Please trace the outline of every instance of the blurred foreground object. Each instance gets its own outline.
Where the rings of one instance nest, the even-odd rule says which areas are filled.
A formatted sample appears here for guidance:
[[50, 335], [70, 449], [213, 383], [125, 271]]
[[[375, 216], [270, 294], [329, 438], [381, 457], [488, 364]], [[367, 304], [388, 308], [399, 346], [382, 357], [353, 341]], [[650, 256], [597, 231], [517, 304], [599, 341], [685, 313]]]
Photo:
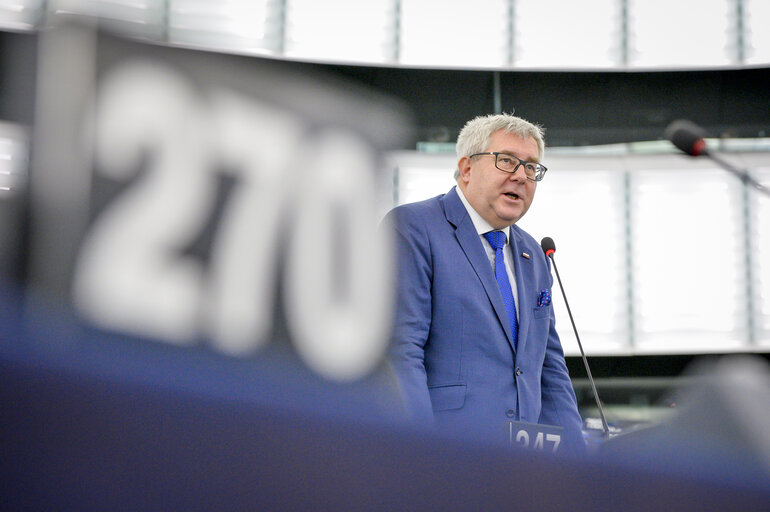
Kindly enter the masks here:
[[721, 463], [700, 448], [695, 451], [673, 446], [679, 456], [699, 455], [688, 468], [670, 466], [672, 440], [645, 445], [604, 460], [548, 457], [409, 429], [388, 417], [373, 415], [365, 398], [322, 386], [310, 386], [297, 367], [265, 366], [264, 358], [225, 368], [206, 353], [150, 353], [146, 343], [127, 347], [120, 353], [107, 351], [104, 338], [85, 339], [78, 350], [64, 344], [41, 358], [42, 351], [24, 348], [66, 338], [66, 326], [51, 319], [41, 324], [36, 335], [15, 330], [13, 323], [5, 323], [3, 335], [27, 342], [13, 347], [0, 343], [0, 389], [2, 446], [0, 492], [5, 510], [318, 510], [507, 510], [514, 502], [519, 509], [548, 511], [567, 510], [621, 510], [765, 511], [770, 500], [770, 485], [750, 467], [739, 468], [727, 478], [717, 478], [707, 469]]
[[623, 461], [630, 466], [650, 468], [668, 473], [700, 475], [717, 481], [747, 484], [752, 483], [770, 490], [770, 366], [763, 359], [753, 356], [724, 356], [719, 358], [696, 361], [688, 371], [688, 385], [678, 390], [675, 400], [676, 411], [669, 420], [660, 425], [614, 438], [603, 446], [602, 455], [609, 460]]
[[32, 166], [29, 183], [29, 245], [25, 287], [28, 306], [68, 307], [88, 327], [181, 347], [205, 347], [226, 357], [249, 358], [271, 344], [289, 344], [302, 362], [326, 380], [348, 382], [367, 377], [379, 367], [388, 337], [391, 296], [389, 239], [376, 228], [382, 150], [397, 148], [409, 133], [408, 117], [400, 105], [323, 73], [319, 66], [207, 53], [124, 40], [91, 28], [94, 22], [55, 15], [53, 25], [40, 32]]

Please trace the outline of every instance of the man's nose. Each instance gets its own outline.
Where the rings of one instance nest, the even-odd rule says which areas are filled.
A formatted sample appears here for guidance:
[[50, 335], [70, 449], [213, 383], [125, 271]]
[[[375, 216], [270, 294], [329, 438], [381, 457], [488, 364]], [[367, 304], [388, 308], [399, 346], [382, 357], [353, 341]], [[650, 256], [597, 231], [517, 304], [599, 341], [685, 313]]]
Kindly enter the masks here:
[[513, 181], [521, 181], [525, 182], [527, 180], [525, 170], [523, 165], [519, 165], [514, 169], [514, 173], [510, 173], [510, 179]]

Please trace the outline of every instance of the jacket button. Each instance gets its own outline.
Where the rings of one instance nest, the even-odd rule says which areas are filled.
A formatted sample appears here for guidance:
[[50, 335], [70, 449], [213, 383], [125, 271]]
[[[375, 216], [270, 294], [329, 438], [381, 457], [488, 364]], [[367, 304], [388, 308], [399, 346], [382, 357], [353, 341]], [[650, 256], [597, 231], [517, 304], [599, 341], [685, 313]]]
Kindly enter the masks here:
[[517, 367], [515, 373], [517, 376], [521, 376], [523, 373], [523, 372], [520, 367]]
[[510, 418], [513, 418], [515, 415], [515, 411], [512, 409], [508, 409], [506, 412], [506, 416]]

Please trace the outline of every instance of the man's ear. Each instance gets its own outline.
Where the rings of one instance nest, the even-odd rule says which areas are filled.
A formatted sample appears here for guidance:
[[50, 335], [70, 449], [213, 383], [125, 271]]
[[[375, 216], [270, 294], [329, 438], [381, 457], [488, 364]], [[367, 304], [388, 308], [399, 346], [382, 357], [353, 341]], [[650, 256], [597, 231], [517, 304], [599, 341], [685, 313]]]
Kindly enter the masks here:
[[468, 182], [470, 178], [471, 162], [471, 158], [464, 156], [458, 161], [458, 168], [460, 172], [459, 179], [465, 183], [469, 183]]

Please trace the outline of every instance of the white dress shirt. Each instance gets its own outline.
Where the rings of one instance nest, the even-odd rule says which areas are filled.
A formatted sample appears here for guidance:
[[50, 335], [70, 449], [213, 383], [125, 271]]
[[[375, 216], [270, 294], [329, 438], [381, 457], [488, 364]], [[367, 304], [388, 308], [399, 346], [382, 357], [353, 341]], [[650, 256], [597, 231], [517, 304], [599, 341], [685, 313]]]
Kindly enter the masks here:
[[[495, 251], [483, 235], [488, 232], [495, 230], [470, 204], [464, 195], [460, 187], [456, 185], [457, 193], [469, 214], [475, 228], [480, 238], [488, 258], [493, 269], [494, 269], [494, 263]], [[519, 316], [517, 286], [514, 272], [513, 259], [510, 241], [510, 228], [502, 229], [506, 236], [506, 242], [503, 251], [505, 266], [509, 282], [511, 286], [518, 320]]]

